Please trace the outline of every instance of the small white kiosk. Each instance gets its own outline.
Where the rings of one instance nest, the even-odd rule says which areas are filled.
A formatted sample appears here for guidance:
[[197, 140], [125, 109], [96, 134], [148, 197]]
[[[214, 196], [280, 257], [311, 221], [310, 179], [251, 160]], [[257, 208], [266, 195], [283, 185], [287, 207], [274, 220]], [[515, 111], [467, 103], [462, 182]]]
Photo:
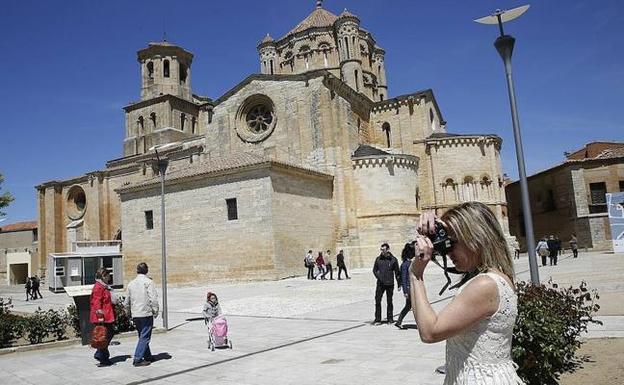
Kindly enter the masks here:
[[53, 253], [48, 256], [48, 274], [49, 290], [53, 292], [64, 292], [66, 287], [88, 285], [92, 285], [95, 281], [95, 272], [101, 267], [107, 268], [110, 272], [112, 279], [112, 287], [117, 288], [123, 288], [123, 256], [121, 252], [121, 241], [115, 240], [109, 241], [81, 241], [72, 243], [72, 251], [68, 253]]

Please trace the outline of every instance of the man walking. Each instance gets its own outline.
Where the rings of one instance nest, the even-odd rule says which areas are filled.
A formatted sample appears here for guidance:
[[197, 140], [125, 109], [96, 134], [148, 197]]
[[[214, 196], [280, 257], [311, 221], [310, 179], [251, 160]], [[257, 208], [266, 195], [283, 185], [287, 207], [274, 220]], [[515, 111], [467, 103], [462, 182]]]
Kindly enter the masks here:
[[37, 299], [37, 297], [41, 299], [43, 298], [40, 289], [41, 280], [40, 279], [36, 274], [32, 279], [33, 280], [32, 285], [32, 293], [33, 299]]
[[326, 273], [329, 272], [330, 276], [330, 280], [333, 280], [333, 266], [331, 262], [331, 254], [330, 250], [327, 250], [325, 259], [325, 263]]
[[307, 279], [311, 280], [315, 280], [314, 269], [315, 264], [312, 250], [309, 250], [305, 257], [304, 258], [304, 264], [307, 269]]
[[133, 362], [133, 366], [147, 366], [154, 360], [149, 347], [154, 319], [158, 314], [159, 310], [158, 295], [154, 284], [151, 278], [147, 277], [148, 267], [146, 263], [142, 262], [137, 265], [137, 277], [128, 284], [128, 290], [125, 302], [126, 310], [130, 312], [138, 333], [139, 339], [135, 351]]
[[557, 264], [557, 260], [558, 246], [557, 241], [554, 236], [555, 235], [550, 235], [549, 240], [548, 238], [547, 243], [549, 251], [549, 264], [550, 266], [555, 265]]
[[337, 261], [338, 273], [338, 280], [341, 280], [341, 273], [343, 270], [346, 278], [347, 279], [351, 279], [348, 275], [345, 263], [344, 258], [343, 250], [340, 250], [336, 257]]
[[25, 285], [26, 293], [26, 301], [29, 301], [29, 299], [32, 299], [32, 284], [31, 277], [27, 277]]
[[577, 258], [578, 256], [578, 241], [576, 235], [573, 233], [569, 242], [570, 246], [571, 249], [573, 254], [573, 258]]
[[393, 316], [393, 304], [392, 300], [394, 285], [394, 277], [401, 288], [401, 280], [398, 260], [389, 251], [390, 247], [387, 243], [383, 243], [380, 249], [381, 253], [376, 259], [373, 268], [373, 273], [377, 280], [375, 298], [375, 315], [374, 324], [381, 324], [381, 300], [385, 291], [387, 302], [387, 323], [394, 323]]

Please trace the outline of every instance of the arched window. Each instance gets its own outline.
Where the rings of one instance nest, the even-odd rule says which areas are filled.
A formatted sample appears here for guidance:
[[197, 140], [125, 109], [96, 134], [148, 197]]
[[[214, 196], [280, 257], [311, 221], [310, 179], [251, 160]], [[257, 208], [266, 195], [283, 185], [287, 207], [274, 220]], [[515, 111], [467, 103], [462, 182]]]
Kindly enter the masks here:
[[462, 200], [465, 201], [472, 201], [476, 199], [476, 186], [474, 182], [474, 178], [471, 176], [465, 176], [463, 181], [462, 192]]
[[179, 66], [180, 83], [185, 83], [188, 75], [187, 71], [187, 67], [184, 64], [180, 63]]
[[481, 194], [482, 198], [491, 198], [491, 182], [490, 178], [486, 175], [481, 178], [480, 184], [481, 186]]
[[358, 70], [354, 70], [355, 85], [356, 91], [359, 91], [359, 74]]
[[348, 60], [350, 57], [350, 51], [348, 37], [346, 37], [344, 38], [345, 44], [345, 55]]
[[443, 200], [448, 203], [453, 203], [458, 201], [458, 192], [456, 189], [456, 185], [455, 181], [451, 178], [447, 178], [443, 184], [442, 183], [443, 195]]
[[384, 94], [382, 93], [380, 93], [380, 101], [383, 101], [384, 99]]
[[153, 79], [154, 71], [154, 66], [153, 62], [149, 61], [146, 66], [147, 70], [147, 74], [149, 79]]
[[191, 133], [195, 135], [196, 127], [197, 120], [195, 116], [194, 115], [191, 120]]
[[388, 122], [384, 122], [382, 125], [382, 131], [384, 131], [386, 137], [387, 147], [390, 148], [391, 146], [391, 137], [390, 133], [391, 129], [390, 125]]
[[137, 133], [135, 134], [142, 134], [144, 131], [144, 118], [141, 116], [139, 116], [137, 120]]
[[164, 60], [163, 65], [163, 75], [165, 78], [169, 78], [170, 76], [170, 64], [169, 60]]
[[150, 119], [152, 122], [152, 128], [155, 129], [157, 125], [157, 122], [156, 113], [152, 112], [150, 115]]
[[181, 113], [180, 118], [180, 126], [182, 131], [184, 131], [184, 128], [186, 119], [186, 115], [183, 113]]
[[273, 61], [272, 58], [269, 62], [270, 66], [270, 74], [274, 74], [274, 68]]

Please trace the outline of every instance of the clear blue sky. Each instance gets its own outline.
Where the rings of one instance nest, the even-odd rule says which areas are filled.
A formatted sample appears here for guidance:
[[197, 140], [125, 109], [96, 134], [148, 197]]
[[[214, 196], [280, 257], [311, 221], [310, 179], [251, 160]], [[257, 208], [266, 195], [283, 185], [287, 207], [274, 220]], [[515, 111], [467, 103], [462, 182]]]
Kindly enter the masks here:
[[[268, 32], [277, 39], [301, 21], [314, 8], [315, 0], [146, 1], [4, 0], [0, 14], [1, 81], [0, 94], [0, 170], [6, 177], [3, 187], [13, 193], [16, 200], [7, 210], [6, 223], [37, 218], [35, 185], [45, 181], [68, 178], [103, 168], [107, 160], [121, 157], [124, 122], [122, 106], [139, 98], [139, 69], [135, 53], [149, 42], [162, 39], [164, 24], [168, 40], [194, 52], [192, 86], [195, 93], [217, 98], [251, 73], [259, 72], [256, 44]], [[564, 1], [533, 0], [527, 14], [507, 25], [506, 31], [517, 38], [514, 60], [514, 71], [527, 165], [530, 174], [562, 161], [563, 153], [595, 140], [624, 140], [624, 2], [617, 0], [591, 1], [572, 0]], [[339, 14], [345, 7], [360, 17], [363, 27], [371, 31], [380, 45], [385, 48], [389, 97], [432, 87], [451, 133], [494, 133], [504, 138], [502, 156], [504, 171], [515, 179], [517, 170], [503, 65], [492, 45], [497, 29], [471, 21], [498, 8], [514, 8], [526, 1], [325, 0], [324, 8]]]

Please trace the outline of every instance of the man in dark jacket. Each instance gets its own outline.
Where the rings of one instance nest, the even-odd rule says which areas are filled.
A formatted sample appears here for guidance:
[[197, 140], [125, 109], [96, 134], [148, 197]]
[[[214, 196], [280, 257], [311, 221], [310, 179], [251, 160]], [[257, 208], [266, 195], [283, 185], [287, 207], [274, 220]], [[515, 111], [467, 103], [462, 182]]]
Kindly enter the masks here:
[[556, 239], [555, 239], [554, 235], [550, 235], [549, 240], [548, 238], [547, 243], [549, 251], [549, 264], [552, 266], [557, 264], [557, 258], [558, 250], [559, 246]]
[[341, 273], [343, 270], [346, 277], [346, 279], [351, 279], [348, 275], [346, 265], [345, 263], [343, 250], [340, 250], [336, 257], [337, 261], [338, 273], [338, 280], [342, 279], [341, 278]]
[[373, 272], [377, 280], [375, 298], [375, 316], [374, 323], [377, 324], [381, 323], [381, 301], [385, 291], [387, 302], [387, 323], [393, 323], [393, 304], [392, 300], [394, 285], [394, 279], [396, 279], [398, 286], [401, 287], [401, 279], [398, 261], [390, 252], [388, 243], [381, 244], [381, 253], [376, 259], [373, 268]]

